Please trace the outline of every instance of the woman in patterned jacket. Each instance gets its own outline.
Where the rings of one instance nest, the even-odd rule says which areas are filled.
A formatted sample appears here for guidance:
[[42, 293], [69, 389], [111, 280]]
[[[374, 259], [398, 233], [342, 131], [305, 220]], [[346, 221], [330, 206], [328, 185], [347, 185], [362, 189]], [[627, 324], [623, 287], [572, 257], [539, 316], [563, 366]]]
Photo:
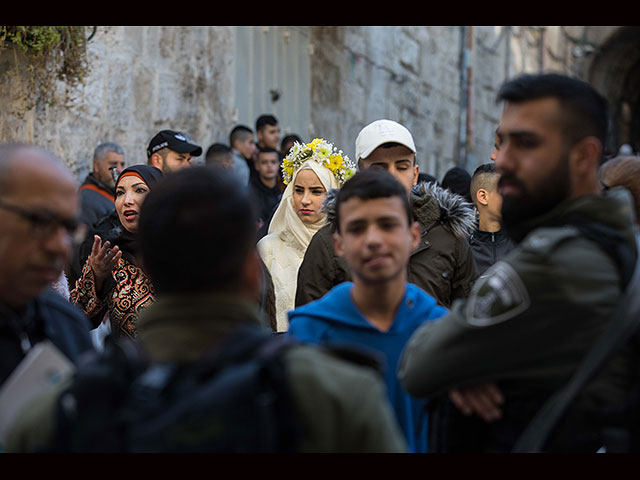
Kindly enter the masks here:
[[140, 208], [145, 197], [152, 187], [163, 175], [160, 169], [147, 165], [137, 165], [125, 169], [118, 178], [115, 190], [115, 206], [119, 224], [102, 238], [95, 234], [91, 253], [84, 265], [81, 276], [70, 293], [70, 299], [80, 307], [89, 318], [101, 321], [110, 321], [111, 332], [116, 336], [136, 337], [136, 322], [139, 312], [154, 301], [154, 289], [141, 267], [138, 258], [137, 230]]

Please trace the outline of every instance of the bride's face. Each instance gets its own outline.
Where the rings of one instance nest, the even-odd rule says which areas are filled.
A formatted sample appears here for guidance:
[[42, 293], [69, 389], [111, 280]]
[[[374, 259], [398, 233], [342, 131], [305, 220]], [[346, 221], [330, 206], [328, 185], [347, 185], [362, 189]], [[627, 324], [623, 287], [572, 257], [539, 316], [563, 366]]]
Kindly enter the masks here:
[[303, 223], [308, 224], [314, 223], [322, 219], [325, 214], [321, 212], [322, 203], [326, 195], [326, 190], [314, 171], [310, 169], [304, 169], [299, 171], [294, 182], [293, 197], [293, 204], [296, 213]]

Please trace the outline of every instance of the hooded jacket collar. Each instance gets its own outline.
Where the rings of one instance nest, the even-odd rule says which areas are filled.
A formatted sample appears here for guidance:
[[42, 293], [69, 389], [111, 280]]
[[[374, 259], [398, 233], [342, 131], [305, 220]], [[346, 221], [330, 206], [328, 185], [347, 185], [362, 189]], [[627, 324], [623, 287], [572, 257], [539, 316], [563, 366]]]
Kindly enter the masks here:
[[[410, 195], [410, 199], [416, 221], [420, 224], [423, 234], [427, 232], [436, 225], [440, 224], [458, 238], [468, 238], [475, 229], [475, 214], [474, 207], [461, 196], [443, 188], [434, 182], [421, 182], [414, 186]], [[327, 217], [327, 223], [331, 224], [335, 231], [335, 204], [339, 189], [333, 189], [328, 191], [323, 204], [323, 210]]]
[[[376, 327], [369, 323], [355, 305], [351, 297], [351, 291], [353, 287], [353, 282], [343, 282], [332, 289], [328, 294], [314, 302], [299, 307], [289, 313], [290, 322], [294, 322], [297, 317], [310, 317], [324, 320], [330, 324], [341, 325], [363, 330], [376, 331]], [[405, 294], [398, 307], [393, 324], [386, 333], [392, 334], [414, 329], [426, 319], [433, 317], [434, 309], [440, 308], [432, 297], [426, 295], [417, 287], [407, 282]]]

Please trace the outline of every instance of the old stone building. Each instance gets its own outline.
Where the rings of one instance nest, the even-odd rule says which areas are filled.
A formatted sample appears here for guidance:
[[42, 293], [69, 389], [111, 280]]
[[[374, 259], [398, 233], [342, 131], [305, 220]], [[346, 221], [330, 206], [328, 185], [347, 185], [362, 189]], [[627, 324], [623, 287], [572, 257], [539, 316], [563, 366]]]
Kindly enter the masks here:
[[[448, 168], [458, 164], [470, 170], [487, 161], [493, 147], [493, 134], [501, 113], [494, 97], [502, 81], [521, 72], [559, 71], [589, 81], [611, 101], [612, 127], [608, 150], [614, 152], [624, 143], [640, 147], [640, 107], [638, 81], [640, 74], [640, 27], [554, 26], [381, 26], [249, 27], [98, 26], [86, 28], [92, 32], [85, 51], [89, 72], [82, 85], [73, 88], [68, 101], [26, 109], [19, 98], [24, 86], [19, 75], [3, 75], [0, 80], [0, 141], [26, 141], [45, 147], [65, 160], [79, 180], [90, 170], [92, 149], [102, 141], [115, 141], [125, 147], [127, 164], [144, 163], [146, 143], [159, 129], [170, 128], [186, 132], [205, 148], [213, 142], [227, 142], [230, 129], [239, 122], [253, 128], [256, 117], [263, 113], [273, 113], [281, 122], [283, 133], [295, 132], [307, 140], [323, 136], [353, 157], [355, 136], [363, 125], [378, 118], [390, 118], [406, 124], [415, 135], [421, 170], [440, 178]], [[0, 74], [10, 72], [20, 60], [9, 48], [0, 53]]]

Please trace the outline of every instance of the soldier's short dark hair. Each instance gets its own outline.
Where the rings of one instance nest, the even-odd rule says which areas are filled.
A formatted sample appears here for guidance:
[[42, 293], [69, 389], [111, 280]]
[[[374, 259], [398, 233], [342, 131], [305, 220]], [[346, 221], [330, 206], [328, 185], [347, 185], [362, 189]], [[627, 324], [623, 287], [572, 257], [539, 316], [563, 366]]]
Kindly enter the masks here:
[[181, 170], [163, 179], [148, 194], [141, 208], [139, 224], [139, 236], [145, 270], [158, 293], [202, 292], [234, 292], [241, 286], [241, 266], [256, 243], [255, 227], [256, 223], [254, 208], [247, 189], [240, 188], [232, 172], [200, 166]]
[[542, 74], [524, 74], [508, 81], [503, 84], [498, 93], [497, 100], [518, 103], [548, 97], [557, 98], [562, 107], [562, 111], [566, 113], [564, 120], [564, 132], [571, 146], [586, 136], [593, 136], [599, 139], [604, 148], [606, 141], [609, 117], [607, 100], [586, 82], [557, 73], [546, 73]]

